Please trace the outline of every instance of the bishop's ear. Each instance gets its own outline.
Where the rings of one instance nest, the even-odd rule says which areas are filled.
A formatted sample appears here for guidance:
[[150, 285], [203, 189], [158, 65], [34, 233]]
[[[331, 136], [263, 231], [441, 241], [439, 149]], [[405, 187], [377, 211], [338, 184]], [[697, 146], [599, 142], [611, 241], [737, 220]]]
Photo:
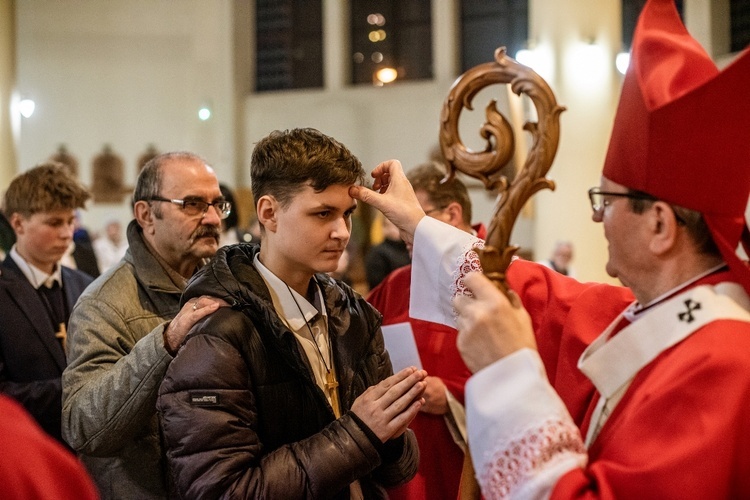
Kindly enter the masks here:
[[675, 214], [672, 208], [668, 203], [661, 201], [655, 201], [651, 207], [650, 214], [653, 231], [651, 242], [651, 250], [658, 254], [662, 254], [673, 248], [676, 243], [678, 235], [678, 222]]

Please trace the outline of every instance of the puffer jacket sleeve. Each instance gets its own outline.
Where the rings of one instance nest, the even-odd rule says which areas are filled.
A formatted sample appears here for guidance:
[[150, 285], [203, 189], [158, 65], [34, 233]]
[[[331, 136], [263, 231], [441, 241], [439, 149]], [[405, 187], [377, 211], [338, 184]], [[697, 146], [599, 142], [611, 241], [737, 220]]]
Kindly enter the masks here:
[[[371, 472], [381, 464], [381, 457], [366, 434], [351, 415], [345, 415], [308, 438], [265, 452], [258, 436], [258, 413], [248, 369], [240, 352], [225, 336], [217, 336], [204, 331], [190, 336], [171, 364], [161, 386], [157, 405], [161, 420], [172, 487], [181, 498], [329, 498], [346, 489], [351, 482]], [[239, 314], [222, 317], [222, 328], [238, 329], [247, 328]]]

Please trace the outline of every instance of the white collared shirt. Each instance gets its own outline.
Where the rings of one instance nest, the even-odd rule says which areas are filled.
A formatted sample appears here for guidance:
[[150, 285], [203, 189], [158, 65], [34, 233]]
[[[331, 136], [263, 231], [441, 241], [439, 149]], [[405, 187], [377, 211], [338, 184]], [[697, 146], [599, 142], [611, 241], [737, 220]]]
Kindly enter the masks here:
[[[262, 264], [257, 253], [253, 263], [268, 287], [275, 310], [294, 334], [306, 354], [315, 376], [316, 382], [332, 404], [331, 398], [326, 386], [326, 378], [328, 366], [334, 371], [327, 329], [327, 314], [324, 303], [322, 293], [316, 281], [315, 305], [311, 304], [307, 299], [292, 289], [282, 280]], [[311, 331], [315, 339], [309, 338]]]
[[9, 253], [11, 257], [28, 281], [35, 289], [39, 289], [42, 285], [51, 288], [56, 281], [62, 287], [61, 265], [56, 263], [55, 268], [51, 274], [46, 273], [24, 259], [18, 252], [14, 244]]

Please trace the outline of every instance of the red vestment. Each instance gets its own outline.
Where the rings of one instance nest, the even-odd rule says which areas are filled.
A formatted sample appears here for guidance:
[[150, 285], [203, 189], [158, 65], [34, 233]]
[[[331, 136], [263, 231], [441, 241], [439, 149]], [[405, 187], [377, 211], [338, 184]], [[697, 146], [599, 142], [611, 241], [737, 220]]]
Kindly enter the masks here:
[[0, 440], [3, 450], [0, 454], [0, 481], [3, 498], [51, 500], [55, 499], [86, 500], [99, 498], [96, 488], [80, 462], [66, 449], [43, 431], [18, 403], [8, 397], [0, 395]]
[[[466, 384], [467, 428], [475, 470], [486, 499], [513, 495], [518, 498], [750, 498], [750, 298], [729, 270], [713, 269], [643, 307], [628, 306], [633, 297], [626, 288], [594, 283], [579, 283], [542, 266], [518, 260], [510, 265], [507, 278], [532, 318], [538, 350], [521, 349], [476, 372]], [[411, 304], [411, 315], [451, 323], [453, 310], [450, 297], [465, 293], [464, 275], [482, 269], [475, 253], [467, 251], [480, 242], [434, 219], [423, 218], [415, 233], [413, 273], [412, 289], [422, 294], [434, 293], [431, 300]], [[597, 414], [591, 444], [586, 449], [582, 436], [588, 435], [588, 417], [594, 404]], [[603, 407], [598, 406], [602, 390], [608, 394]]]
[[635, 299], [629, 289], [600, 283], [583, 283], [564, 276], [541, 265], [518, 259], [509, 266], [507, 277], [509, 285], [519, 296], [532, 319], [539, 353], [544, 363], [548, 379], [565, 404], [576, 425], [580, 428], [588, 411], [595, 392], [593, 384], [577, 366], [581, 354], [605, 329], [615, 317], [628, 307]]

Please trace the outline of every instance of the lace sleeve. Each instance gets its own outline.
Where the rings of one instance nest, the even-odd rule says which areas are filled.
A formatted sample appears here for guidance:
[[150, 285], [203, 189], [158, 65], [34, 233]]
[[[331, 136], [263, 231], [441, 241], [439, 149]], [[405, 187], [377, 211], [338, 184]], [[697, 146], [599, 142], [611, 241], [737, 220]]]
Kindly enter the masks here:
[[559, 476], [553, 472], [559, 469], [564, 472], [577, 465], [584, 465], [586, 461], [586, 452], [580, 433], [571, 420], [563, 418], [553, 418], [538, 424], [529, 426], [522, 431], [515, 433], [513, 438], [496, 444], [494, 453], [484, 462], [484, 468], [478, 472], [478, 479], [484, 497], [489, 499], [512, 498], [529, 498], [536, 497], [540, 490], [549, 490]]
[[451, 300], [455, 297], [457, 288], [463, 288], [463, 276], [474, 268], [479, 269], [478, 256], [471, 249], [482, 241], [468, 233], [430, 217], [424, 217], [418, 226], [415, 235], [412, 270], [410, 301], [410, 317], [443, 324], [455, 328], [455, 313]]
[[451, 290], [453, 297], [460, 295], [472, 296], [471, 292], [465, 288], [464, 277], [471, 272], [482, 272], [482, 267], [478, 256], [474, 249], [477, 248], [484, 248], [484, 242], [480, 240], [471, 244], [467, 244], [457, 261], [457, 265], [453, 274], [453, 282], [451, 286]]
[[467, 383], [466, 392], [467, 423], [471, 453], [478, 480], [485, 498], [546, 498], [563, 475], [576, 468], [585, 467], [588, 459], [581, 435], [562, 401], [549, 383], [541, 359], [535, 350], [521, 349], [476, 373]]

